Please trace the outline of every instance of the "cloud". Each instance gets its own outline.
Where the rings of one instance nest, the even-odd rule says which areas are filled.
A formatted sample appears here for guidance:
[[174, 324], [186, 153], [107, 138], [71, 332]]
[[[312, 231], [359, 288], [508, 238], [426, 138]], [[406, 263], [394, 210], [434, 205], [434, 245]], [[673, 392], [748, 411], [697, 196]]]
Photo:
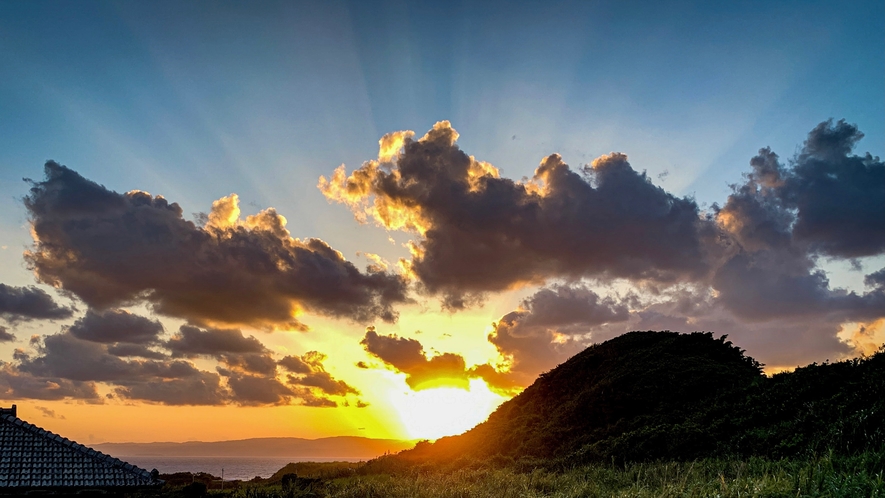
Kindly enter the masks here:
[[[358, 395], [359, 391], [343, 381], [334, 379], [325, 369], [322, 364], [327, 355], [314, 351], [299, 356], [286, 356], [275, 363], [269, 356], [265, 356], [272, 364], [264, 371], [254, 368], [241, 368], [234, 370], [219, 368], [218, 370], [227, 380], [232, 392], [232, 399], [242, 405], [284, 405], [296, 401], [301, 405], [315, 407], [335, 407], [339, 404], [330, 397], [335, 396], [343, 397], [352, 394]], [[277, 364], [290, 372], [286, 377], [286, 384], [276, 378], [275, 369]]]
[[117, 344], [109, 345], [107, 349], [108, 353], [119, 357], [139, 357], [149, 359], [161, 360], [167, 358], [166, 354], [151, 349], [145, 346], [139, 344], [123, 343], [119, 343]]
[[55, 411], [45, 407], [39, 406], [34, 407], [41, 412], [42, 412], [43, 416], [49, 418], [55, 418], [63, 420], [67, 418], [63, 415], [58, 415]]
[[96, 389], [95, 383], [91, 382], [72, 381], [67, 379], [50, 377], [36, 376], [18, 370], [14, 364], [0, 361], [0, 396], [4, 399], [28, 399], [51, 400], [74, 399], [100, 403], [101, 399]]
[[[380, 142], [379, 158], [348, 174], [343, 167], [318, 185], [327, 198], [347, 205], [359, 219], [414, 234], [410, 259], [399, 261], [404, 276], [393, 274], [378, 255], [362, 253], [372, 264], [362, 273], [321, 240], [292, 238], [281, 215], [270, 209], [243, 219], [235, 194], [218, 200], [197, 224], [182, 219], [180, 206], [142, 192], [114, 193], [53, 162], [46, 163], [47, 180], [35, 183], [27, 200], [36, 246], [25, 256], [40, 280], [82, 298], [91, 308], [71, 326], [13, 353], [15, 362], [0, 364], [0, 391], [19, 398], [99, 400], [95, 385], [107, 385], [119, 398], [171, 404], [348, 406], [360, 391], [325, 370], [326, 356], [316, 351], [281, 357], [236, 327], [305, 328], [295, 319], [302, 310], [350, 320], [396, 320], [396, 304], [407, 302], [407, 279], [413, 279], [420, 291], [441, 297], [444, 307], [455, 310], [482, 302], [485, 294], [534, 284], [543, 286], [495, 322], [487, 339], [500, 353], [500, 361], [471, 366], [456, 352], [429, 354], [418, 340], [367, 330], [360, 344], [377, 362], [358, 362], [359, 368], [387, 368], [401, 373], [412, 390], [443, 386], [467, 388], [471, 379], [481, 378], [501, 394], [511, 394], [585, 347], [630, 330], [712, 331], [729, 337], [773, 368], [867, 353], [881, 345], [885, 315], [885, 268], [865, 275], [866, 292], [834, 288], [820, 263], [826, 260], [848, 260], [859, 270], [868, 262], [856, 259], [885, 254], [885, 165], [877, 158], [852, 154], [861, 135], [855, 126], [829, 120], [816, 127], [793, 158], [784, 161], [767, 147], [761, 150], [724, 204], [703, 213], [692, 199], [670, 195], [632, 167], [623, 154], [612, 153], [574, 170], [557, 155], [545, 157], [531, 179], [512, 180], [457, 148], [457, 133], [444, 121], [418, 140], [410, 131], [388, 134]], [[159, 322], [114, 308], [145, 301], [157, 312], [190, 320], [167, 340]], [[70, 318], [42, 289], [0, 287], [0, 310], [12, 310], [25, 294]], [[216, 371], [200, 371], [189, 358], [217, 361]], [[35, 318], [18, 311], [0, 311], [10, 321]], [[0, 326], [0, 340], [15, 338]]]
[[525, 329], [521, 326], [520, 319], [523, 315], [517, 312], [505, 315], [494, 325], [494, 329], [487, 338], [507, 361], [507, 373], [512, 382], [524, 387], [532, 383], [537, 376], [563, 362], [589, 345], [590, 342], [581, 338], [568, 337], [558, 333], [553, 329], [545, 328]]
[[554, 367], [589, 345], [593, 330], [604, 324], [624, 322], [630, 317], [628, 306], [610, 297], [603, 298], [585, 285], [554, 285], [548, 288], [543, 288], [521, 302], [520, 308], [501, 317], [488, 337], [508, 363], [506, 371], [510, 382], [526, 387], [541, 373]]
[[288, 404], [289, 400], [295, 393], [276, 379], [253, 375], [244, 374], [230, 373], [227, 378], [228, 383], [232, 390], [235, 400], [241, 404], [246, 405], [270, 405]]
[[881, 350], [885, 341], [885, 317], [868, 323], [859, 323], [852, 327], [843, 327], [842, 334], [840, 334], [848, 345], [853, 348], [853, 353], [859, 356], [870, 356]]
[[103, 343], [114, 343], [119, 342], [137, 344], [149, 344], [156, 343], [159, 335], [164, 332], [162, 324], [157, 320], [152, 320], [120, 309], [110, 309], [103, 311], [88, 310], [84, 316], [80, 318], [68, 329], [71, 335], [81, 339]]
[[[167, 342], [150, 341], [152, 347], [167, 348], [170, 354], [152, 349], [143, 344], [124, 342], [107, 343], [85, 340], [72, 334], [71, 327], [63, 327], [60, 333], [31, 339], [32, 351], [17, 349], [14, 354], [16, 363], [3, 363], [0, 372], [0, 393], [5, 392], [13, 397], [41, 399], [84, 399], [90, 401], [98, 399], [96, 384], [107, 384], [116, 398], [171, 405], [218, 405], [235, 404], [249, 406], [299, 403], [308, 406], [338, 406], [331, 397], [358, 395], [359, 391], [343, 381], [333, 378], [322, 365], [327, 356], [314, 351], [301, 356], [290, 356], [278, 361], [267, 348], [252, 336], [246, 337], [238, 330], [211, 329], [205, 330], [184, 324], [175, 336]], [[202, 370], [181, 357], [214, 357], [219, 363], [215, 372]], [[291, 372], [284, 383], [277, 378], [278, 363]], [[145, 323], [127, 315], [117, 314], [110, 320], [133, 320], [137, 324]]]
[[0, 326], [0, 342], [11, 342], [16, 339], [15, 335], [8, 331], [8, 327]]
[[[293, 390], [299, 400], [301, 405], [310, 407], [327, 408], [333, 408], [338, 406], [337, 402], [325, 396], [318, 396], [310, 388], [297, 388]], [[360, 403], [358, 399], [357, 406]]]
[[865, 276], [864, 280], [865, 286], [881, 289], [885, 289], [885, 268], [872, 273]]
[[323, 363], [328, 356], [316, 351], [310, 351], [301, 356], [286, 356], [279, 361], [279, 365], [292, 373], [287, 376], [289, 385], [316, 388], [328, 395], [344, 396], [348, 394], [360, 395], [359, 391], [345, 382], [334, 378], [325, 370]]
[[561, 333], [581, 334], [587, 332], [592, 327], [606, 323], [625, 321], [629, 315], [629, 310], [626, 304], [618, 302], [610, 297], [603, 298], [584, 285], [560, 285], [541, 289], [521, 303], [520, 327], [554, 327]]
[[182, 378], [196, 375], [200, 372], [191, 363], [181, 360], [163, 361], [141, 360], [125, 360], [109, 352], [107, 345], [83, 340], [68, 333], [61, 333], [46, 336], [38, 349], [39, 355], [35, 357], [23, 357], [19, 366], [20, 370], [37, 376], [56, 377], [80, 381], [116, 382], [152, 378]]
[[59, 306], [48, 293], [34, 286], [24, 287], [15, 287], [0, 283], [0, 317], [9, 321], [15, 321], [37, 319], [64, 319], [73, 316], [73, 309]]
[[762, 149], [750, 162], [752, 169], [743, 185], [735, 185], [724, 207], [714, 206], [715, 217], [733, 246], [731, 253], [716, 269], [710, 282], [718, 294], [717, 302], [743, 319], [754, 322], [790, 317], [796, 318], [827, 315], [833, 320], [867, 320], [881, 317], [885, 308], [885, 293], [876, 290], [862, 295], [831, 287], [826, 274], [817, 266], [817, 257], [821, 255], [836, 259], [848, 259], [882, 254], [885, 250], [885, 186], [880, 180], [885, 175], [885, 164], [868, 154], [862, 157], [850, 154], [862, 134], [852, 125], [830, 120], [815, 127], [796, 156], [785, 166], [769, 148]]
[[114, 391], [116, 395], [126, 399], [143, 401], [169, 405], [220, 405], [227, 404], [230, 400], [230, 393], [220, 384], [221, 378], [217, 373], [202, 371], [197, 371], [192, 375], [180, 378], [148, 379], [150, 378], [123, 381], [118, 384]]
[[[463, 153], [457, 146], [458, 135], [447, 122], [439, 122], [424, 137], [416, 139], [411, 132], [396, 132], [381, 139], [378, 161], [369, 161], [349, 174], [342, 165], [330, 178], [320, 177], [319, 188], [329, 200], [346, 204], [360, 221], [373, 221], [386, 228], [414, 233], [410, 258], [399, 263], [419, 284], [419, 289], [442, 296], [442, 306], [453, 310], [481, 303], [484, 293], [558, 281], [631, 288], [632, 297], [619, 302], [583, 302], [573, 289], [571, 300], [553, 285], [498, 321], [490, 339], [523, 382], [586, 344], [589, 336], [603, 336], [655, 317], [655, 323], [685, 330], [698, 330], [701, 323], [726, 327], [751, 337], [753, 327], [770, 336], [751, 339], [769, 349], [761, 353], [784, 361], [791, 338], [803, 337], [808, 362], [828, 350], [835, 356], [846, 352], [837, 335], [846, 323], [872, 323], [885, 316], [885, 279], [879, 271], [867, 276], [868, 292], [835, 289], [821, 266], [822, 258], [848, 261], [860, 269], [860, 258], [885, 254], [885, 166], [880, 158], [852, 153], [862, 135], [855, 125], [828, 120], [814, 128], [794, 157], [785, 162], [767, 147], [750, 160], [750, 169], [723, 205], [702, 213], [692, 199], [672, 196], [633, 168], [622, 153], [611, 153], [573, 170], [556, 154], [544, 158], [532, 178], [519, 181], [502, 178], [497, 168]], [[423, 365], [417, 346], [401, 338], [387, 359]], [[820, 336], [812, 340], [799, 332], [802, 326]], [[509, 373], [489, 365], [485, 372]], [[666, 313], [654, 306], [667, 302]]]
[[[470, 379], [482, 378], [490, 388], [504, 395], [514, 395], [526, 385], [517, 383], [508, 372], [502, 372], [490, 364], [475, 365], [468, 368], [464, 358], [460, 354], [446, 352], [428, 358], [420, 342], [414, 339], [403, 338], [393, 334], [385, 336], [378, 334], [373, 326], [369, 326], [361, 343], [366, 351], [383, 362], [385, 366], [406, 375], [405, 381], [413, 391], [442, 387], [469, 389]], [[365, 369], [378, 367], [360, 361], [357, 366]]]
[[787, 207], [796, 210], [796, 222], [792, 232], [798, 241], [810, 244], [813, 251], [832, 257], [853, 258], [885, 254], [885, 190], [885, 163], [869, 154], [859, 156], [850, 154], [863, 135], [856, 127], [841, 120], [835, 123], [830, 120], [820, 124], [812, 130], [799, 153], [780, 184], [774, 187], [778, 196]]
[[240, 330], [232, 329], [208, 329], [204, 330], [190, 325], [182, 325], [176, 335], [166, 342], [165, 346], [176, 356], [195, 356], [199, 355], [214, 356], [226, 353], [262, 353], [266, 351], [265, 346], [253, 336], [245, 337]]
[[752, 169], [744, 184], [733, 186], [734, 191], [723, 208], [715, 208], [717, 217], [743, 249], [749, 251], [791, 248], [803, 254], [821, 254], [836, 258], [854, 258], [882, 254], [885, 250], [885, 223], [880, 215], [885, 207], [885, 187], [879, 179], [885, 174], [885, 164], [868, 154], [863, 157], [849, 154], [863, 135], [853, 126], [841, 121], [835, 124], [831, 120], [820, 124], [812, 131], [797, 155], [784, 166], [778, 155], [764, 147], [750, 162]]
[[[227, 403], [230, 397], [226, 388], [220, 384], [220, 378], [217, 373], [202, 371], [189, 362], [178, 360], [124, 360], [110, 351], [109, 345], [80, 339], [68, 333], [62, 333], [46, 336], [38, 348], [38, 356], [33, 356], [23, 352], [17, 356], [19, 363], [16, 367], [8, 366], [7, 373], [9, 377], [27, 381], [31, 379], [69, 387], [65, 397], [88, 399], [94, 397], [96, 381], [111, 385], [116, 395], [126, 399], [138, 400], [175, 405], [214, 405]], [[33, 392], [21, 392], [20, 397], [35, 397], [39, 399], [60, 399], [61, 396], [46, 398], [46, 393]], [[39, 382], [31, 381], [32, 387], [40, 387]]]
[[138, 190], [119, 195], [65, 167], [49, 160], [45, 165], [46, 181], [32, 183], [30, 194], [23, 200], [29, 214], [35, 246], [24, 256], [40, 280], [72, 293], [94, 308], [101, 309], [148, 301], [157, 313], [184, 318], [199, 324], [247, 325], [265, 328], [305, 328], [294, 317], [302, 310], [359, 321], [377, 318], [390, 322], [397, 320], [393, 305], [408, 301], [404, 277], [375, 269], [363, 273], [320, 239], [293, 239], [286, 228], [286, 219], [271, 208], [241, 220], [237, 195], [216, 200], [202, 227], [183, 219], [180, 205]]
[[219, 359], [228, 367], [241, 372], [247, 372], [271, 377], [275, 376], [277, 369], [277, 361], [268, 353], [246, 353], [242, 354], [228, 354], [220, 355]]
[[414, 339], [399, 337], [395, 335], [380, 336], [371, 325], [360, 343], [366, 351], [397, 371], [406, 374], [406, 382], [410, 388], [416, 391], [436, 387], [454, 387], [466, 389], [469, 387], [469, 378], [478, 376], [468, 371], [464, 358], [460, 355], [452, 353], [439, 354], [428, 359], [420, 342]]
[[736, 344], [750, 352], [758, 360], [770, 367], [792, 367], [826, 359], [839, 359], [852, 353], [850, 347], [838, 337], [843, 320], [828, 315], [790, 316], [772, 317], [766, 320], [749, 321], [745, 318], [733, 313], [721, 305], [712, 294], [694, 294], [691, 310], [685, 310], [684, 295], [666, 297], [655, 303], [647, 303], [626, 325], [627, 329], [600, 334], [600, 340], [631, 330], [667, 330], [683, 332], [704, 331], [727, 335]]
[[718, 248], [707, 241], [716, 237], [716, 225], [702, 216], [692, 199], [675, 197], [654, 185], [645, 174], [634, 171], [623, 154], [606, 155], [575, 172], [555, 154], [544, 159], [531, 180], [520, 182], [500, 177], [497, 169], [462, 152], [456, 144], [458, 135], [447, 121], [437, 123], [423, 138], [414, 141], [408, 134], [400, 137], [402, 151], [394, 155], [381, 153], [380, 161], [369, 161], [349, 175], [340, 167], [329, 180], [321, 176], [319, 187], [328, 199], [347, 204], [360, 220], [371, 218], [387, 229], [412, 231], [420, 237], [412, 246], [412, 259], [404, 264], [429, 292], [444, 294], [444, 307], [457, 308], [469, 305], [483, 292], [505, 290], [521, 284], [540, 283], [555, 277], [579, 278], [587, 276], [668, 282], [699, 278], [706, 274]]

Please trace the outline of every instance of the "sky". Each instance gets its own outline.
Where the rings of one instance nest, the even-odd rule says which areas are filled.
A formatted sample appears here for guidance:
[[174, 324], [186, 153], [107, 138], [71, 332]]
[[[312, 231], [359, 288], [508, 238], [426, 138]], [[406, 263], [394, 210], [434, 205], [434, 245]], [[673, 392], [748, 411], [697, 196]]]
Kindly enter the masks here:
[[216, 440], [279, 436], [315, 438], [342, 435], [416, 439], [463, 433], [544, 372], [586, 347], [631, 330], [708, 331], [725, 335], [772, 372], [870, 354], [885, 343], [885, 57], [885, 6], [880, 2], [396, 2], [60, 2], [0, 2], [0, 404], [18, 404], [20, 417], [82, 443]]

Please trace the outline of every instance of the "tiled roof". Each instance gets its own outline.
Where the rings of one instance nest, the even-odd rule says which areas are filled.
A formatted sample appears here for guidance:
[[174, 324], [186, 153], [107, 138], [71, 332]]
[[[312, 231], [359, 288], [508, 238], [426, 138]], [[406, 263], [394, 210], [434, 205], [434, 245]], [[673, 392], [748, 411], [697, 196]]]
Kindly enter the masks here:
[[0, 414], [0, 491], [11, 490], [66, 488], [135, 488], [160, 486], [164, 482], [156, 478], [156, 472], [150, 472], [57, 435], [20, 419], [8, 410], [3, 410]]

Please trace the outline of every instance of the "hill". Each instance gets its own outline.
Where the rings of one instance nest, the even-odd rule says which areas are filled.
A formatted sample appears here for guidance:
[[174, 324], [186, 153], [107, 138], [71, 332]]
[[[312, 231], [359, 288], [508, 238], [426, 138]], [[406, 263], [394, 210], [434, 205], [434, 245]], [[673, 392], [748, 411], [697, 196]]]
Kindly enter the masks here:
[[96, 449], [109, 454], [131, 456], [220, 456], [289, 457], [302, 459], [319, 458], [370, 459], [386, 453], [399, 451], [413, 446], [415, 441], [406, 441], [348, 436], [341, 436], [317, 439], [289, 438], [255, 438], [240, 440], [205, 442], [196, 441], [184, 442], [126, 443], [105, 443], [92, 445]]
[[648, 332], [632, 332], [590, 347], [540, 377], [522, 393], [500, 406], [486, 421], [462, 435], [420, 444], [391, 458], [400, 463], [437, 463], [459, 459], [526, 460], [576, 463], [596, 461], [643, 461], [661, 459], [685, 460], [715, 456], [791, 456], [824, 451], [850, 453], [885, 447], [885, 351], [866, 359], [809, 366], [768, 378], [761, 373], [761, 365], [730, 342], [709, 333]]

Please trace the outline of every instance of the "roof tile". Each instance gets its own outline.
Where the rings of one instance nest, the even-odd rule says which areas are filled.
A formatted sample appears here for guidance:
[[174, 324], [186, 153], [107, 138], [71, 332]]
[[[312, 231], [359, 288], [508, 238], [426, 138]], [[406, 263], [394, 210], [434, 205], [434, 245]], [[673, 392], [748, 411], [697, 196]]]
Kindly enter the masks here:
[[149, 487], [162, 485], [163, 481], [154, 478], [150, 472], [127, 463], [28, 423], [7, 412], [0, 415], [0, 488], [27, 489], [70, 487], [121, 488]]

